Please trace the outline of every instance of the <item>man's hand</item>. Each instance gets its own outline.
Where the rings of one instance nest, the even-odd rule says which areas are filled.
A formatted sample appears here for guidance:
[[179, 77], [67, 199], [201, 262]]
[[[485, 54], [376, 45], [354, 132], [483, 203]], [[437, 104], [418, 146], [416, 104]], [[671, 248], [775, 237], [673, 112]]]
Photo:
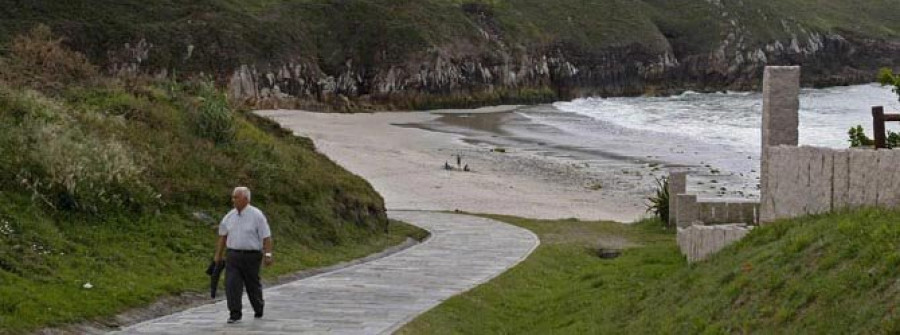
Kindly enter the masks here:
[[263, 239], [264, 260], [264, 264], [266, 267], [270, 266], [273, 262], [272, 252], [273, 248], [272, 238], [271, 237], [267, 237]]

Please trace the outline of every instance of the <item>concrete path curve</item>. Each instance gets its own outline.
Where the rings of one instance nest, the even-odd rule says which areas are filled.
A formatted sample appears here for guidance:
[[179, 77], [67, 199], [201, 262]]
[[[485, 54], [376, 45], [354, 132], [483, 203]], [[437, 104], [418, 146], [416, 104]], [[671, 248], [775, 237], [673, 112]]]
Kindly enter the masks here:
[[539, 245], [539, 239], [528, 230], [489, 219], [466, 215], [431, 212], [389, 212], [389, 216], [419, 226], [430, 231], [432, 236], [421, 244], [385, 258], [263, 290], [266, 303], [265, 318], [256, 321], [252, 317], [252, 310], [245, 296], [244, 309], [245, 317], [241, 324], [229, 325], [225, 323], [228, 314], [224, 301], [187, 310], [182, 312], [128, 327], [121, 333], [154, 334], [289, 334], [303, 333], [376, 334], [389, 333], [450, 297], [468, 290], [496, 276], [525, 259]]

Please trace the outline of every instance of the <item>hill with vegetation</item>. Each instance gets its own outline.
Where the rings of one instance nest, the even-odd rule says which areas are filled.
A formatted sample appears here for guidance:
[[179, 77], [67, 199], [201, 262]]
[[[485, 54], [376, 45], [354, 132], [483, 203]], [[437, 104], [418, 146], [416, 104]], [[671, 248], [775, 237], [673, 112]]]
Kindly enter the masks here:
[[764, 64], [803, 64], [806, 85], [833, 85], [874, 81], [878, 68], [900, 65], [900, 3], [892, 0], [712, 0], [708, 1], [674, 0], [258, 0], [141, 1], [135, 0], [55, 1], [5, 1], [0, 16], [0, 45], [8, 45], [11, 37], [42, 22], [65, 34], [67, 45], [83, 52], [106, 72], [142, 72], [179, 77], [204, 73], [212, 76], [220, 86], [228, 86], [230, 97], [253, 105], [344, 110], [363, 110], [377, 108], [426, 108], [512, 102], [536, 102], [590, 95], [666, 94], [688, 89], [700, 91], [756, 88]]
[[180, 81], [139, 76], [106, 77], [83, 56], [63, 48], [46, 26], [10, 42], [7, 56], [0, 59], [0, 334], [19, 334], [39, 328], [108, 317], [129, 308], [148, 305], [161, 297], [202, 290], [209, 283], [204, 271], [212, 256], [219, 218], [230, 208], [230, 193], [234, 186], [245, 185], [254, 190], [252, 202], [266, 213], [272, 226], [276, 253], [276, 265], [262, 272], [269, 278], [311, 267], [319, 267], [368, 255], [423, 233], [409, 226], [388, 221], [382, 198], [362, 179], [346, 171], [316, 151], [312, 143], [244, 110], [230, 108], [223, 93], [207, 80]]
[[[399, 334], [707, 334], [759, 333], [820, 334], [896, 333], [900, 330], [897, 303], [900, 292], [900, 211], [863, 209], [854, 211], [780, 221], [754, 229], [746, 238], [700, 263], [687, 265], [675, 242], [675, 234], [654, 220], [630, 225], [603, 222], [539, 221], [505, 217], [493, 217], [533, 230], [541, 239], [541, 246], [524, 262], [486, 284], [450, 299], [400, 329]], [[598, 248], [623, 249], [620, 257], [611, 259], [597, 257]]]

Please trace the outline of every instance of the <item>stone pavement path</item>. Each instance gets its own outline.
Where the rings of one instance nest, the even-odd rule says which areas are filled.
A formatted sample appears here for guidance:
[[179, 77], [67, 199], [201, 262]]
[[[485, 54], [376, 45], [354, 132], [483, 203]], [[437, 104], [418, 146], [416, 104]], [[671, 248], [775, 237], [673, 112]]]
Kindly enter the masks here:
[[265, 318], [253, 320], [251, 308], [245, 296], [244, 307], [244, 319], [240, 324], [229, 325], [225, 323], [228, 315], [224, 301], [191, 309], [123, 329], [121, 333], [150, 334], [285, 334], [308, 333], [371, 334], [389, 333], [450, 297], [470, 289], [498, 275], [527, 257], [539, 244], [538, 238], [528, 230], [488, 219], [465, 215], [430, 212], [392, 212], [388, 214], [393, 218], [419, 226], [430, 231], [432, 236], [423, 243], [385, 258], [263, 290], [266, 303]]

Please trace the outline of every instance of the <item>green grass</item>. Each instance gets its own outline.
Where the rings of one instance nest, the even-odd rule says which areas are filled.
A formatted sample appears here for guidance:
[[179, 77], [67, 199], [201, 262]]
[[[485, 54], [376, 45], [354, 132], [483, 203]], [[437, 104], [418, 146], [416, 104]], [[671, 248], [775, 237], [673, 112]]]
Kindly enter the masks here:
[[[10, 221], [16, 234], [0, 237], [5, 245], [0, 253], [5, 268], [0, 274], [0, 334], [17, 334], [40, 327], [51, 326], [111, 316], [130, 308], [148, 305], [160, 298], [189, 291], [205, 292], [208, 288], [208, 278], [203, 272], [210, 259], [216, 233], [214, 228], [173, 215], [162, 215], [157, 217], [113, 219], [94, 224], [53, 224], [48, 220], [16, 217]], [[301, 244], [289, 238], [275, 235], [276, 264], [263, 270], [263, 277], [269, 279], [301, 270], [326, 266], [366, 256], [402, 242], [409, 236], [421, 236], [420, 229], [401, 223], [395, 223], [390, 233], [375, 235], [339, 245]], [[89, 282], [93, 289], [83, 289], [82, 285]], [[273, 226], [289, 224], [285, 222], [272, 222]]]
[[[365, 111], [375, 109], [464, 107], [508, 103], [546, 102], [586, 95], [619, 95], [654, 94], [675, 88], [714, 89], [727, 84], [675, 73], [664, 82], [647, 81], [647, 86], [593, 87], [603, 76], [634, 78], [621, 64], [636, 62], [657, 62], [661, 54], [669, 51], [684, 65], [718, 52], [729, 34], [740, 31], [724, 51], [731, 57], [737, 44], [748, 53], [777, 41], [788, 47], [795, 36], [804, 47], [813, 31], [825, 36], [838, 32], [870, 57], [860, 57], [857, 64], [830, 64], [826, 54], [822, 61], [807, 61], [804, 66], [823, 71], [813, 78], [831, 77], [846, 65], [868, 72], [879, 66], [891, 66], [889, 56], [879, 57], [878, 40], [894, 41], [900, 37], [899, 2], [892, 0], [730, 0], [718, 1], [674, 0], [297, 0], [214, 0], [180, 1], [167, 0], [21, 1], [0, 0], [6, 11], [0, 13], [0, 55], [8, 51], [13, 37], [41, 23], [65, 34], [67, 45], [81, 51], [101, 67], [138, 62], [134, 55], [139, 54], [141, 71], [187, 77], [201, 73], [211, 75], [223, 86], [240, 65], [254, 66], [262, 79], [267, 72], [279, 77], [283, 66], [303, 65], [303, 82], [315, 82], [327, 76], [338, 78], [350, 71], [357, 82], [353, 90], [339, 87], [333, 96], [293, 83], [279, 82], [279, 89], [298, 98], [298, 106], [327, 110]], [[436, 60], [458, 64], [469, 63], [490, 67], [543, 57], [564, 59], [597, 78], [568, 84], [563, 73], [553, 73], [546, 82], [529, 82], [512, 87], [480, 82], [477, 68], [466, 68], [460, 75], [466, 80], [454, 85], [432, 81], [383, 95], [376, 86], [389, 69], [402, 70], [400, 76], [413, 76], [425, 69], [434, 69]], [[143, 54], [124, 49], [142, 41], [153, 45]], [[347, 96], [354, 104], [346, 107], [337, 93]], [[798, 61], [784, 57], [772, 61], [780, 63]], [[824, 79], [811, 79], [822, 84], [835, 82]], [[698, 88], [693, 84], [714, 85]]]
[[[559, 332], [600, 334], [616, 330], [620, 320], [610, 319], [618, 314], [609, 309], [625, 307], [627, 301], [640, 298], [640, 292], [634, 289], [664, 279], [666, 274], [673, 272], [684, 265], [674, 244], [674, 236], [654, 222], [650, 221], [630, 226], [610, 222], [556, 221], [540, 221], [500, 216], [490, 217], [532, 230], [540, 237], [541, 244], [530, 257], [514, 268], [485, 284], [449, 300], [418, 318], [401, 330], [401, 334], [450, 334], [459, 333], [476, 334], [495, 333], [518, 334], [523, 333], [542, 334]], [[603, 247], [629, 246], [622, 256], [614, 260], [602, 260], [596, 256], [596, 248]]]
[[[247, 185], [253, 190], [253, 203], [266, 213], [273, 231], [277, 264], [264, 271], [266, 278], [365, 256], [404, 241], [409, 236], [422, 238], [423, 230], [399, 223], [389, 224], [382, 199], [364, 180], [346, 171], [316, 151], [311, 142], [247, 111], [232, 109], [221, 94], [207, 80], [180, 82], [139, 77], [118, 78], [99, 76], [83, 59], [62, 47], [43, 29], [18, 42], [8, 57], [0, 58], [0, 279], [0, 333], [17, 334], [41, 328], [111, 316], [126, 309], [149, 304], [160, 297], [202, 289], [207, 280], [204, 270], [213, 253], [217, 223], [230, 207], [230, 192], [234, 186]], [[95, 287], [82, 289], [88, 281]]]
[[[752, 45], [792, 37], [780, 24], [783, 19], [798, 33], [795, 24], [820, 32], [839, 32], [878, 38], [900, 38], [900, 24], [892, 14], [900, 11], [900, 4], [892, 0], [773, 0], [721, 1], [729, 19], [722, 19], [718, 8], [709, 3], [687, 0], [563, 0], [550, 2], [534, 0], [385, 0], [353, 1], [315, 0], [225, 0], [173, 1], [105, 0], [64, 2], [44, 0], [24, 4], [17, 2], [5, 4], [9, 10], [0, 15], [0, 45], [5, 45], [14, 36], [42, 22], [59, 31], [65, 31], [71, 45], [83, 51], [96, 61], [109, 61], [108, 50], [117, 50], [126, 43], [133, 44], [143, 38], [154, 44], [144, 65], [187, 72], [230, 73], [236, 64], [295, 59], [313, 60], [327, 73], [333, 73], [349, 59], [365, 67], [404, 63], [422, 56], [422, 52], [435, 48], [453, 53], [471, 54], [474, 50], [488, 58], [501, 56], [492, 51], [498, 45], [483, 38], [482, 31], [490, 31], [500, 37], [509, 51], [515, 53], [520, 47], [544, 49], [562, 45], [589, 53], [635, 44], [655, 53], [671, 44], [682, 54], [713, 52], [726, 34], [733, 18], [744, 26], [748, 44]], [[196, 46], [191, 59], [184, 58], [188, 44]]]
[[[537, 221], [506, 217], [495, 218], [533, 230], [541, 237], [542, 245], [523, 263], [484, 285], [449, 300], [418, 318], [401, 330], [403, 334], [499, 333], [512, 334], [593, 334], [802, 333], [892, 333], [900, 331], [896, 306], [900, 293], [900, 224], [900, 212], [874, 209], [856, 211], [782, 221], [755, 230], [746, 238], [702, 263], [688, 265], [679, 254], [671, 231], [665, 231], [652, 221], [626, 226], [612, 223], [567, 221]], [[600, 241], [628, 240], [632, 245], [616, 260], [601, 260], [592, 253]]]

